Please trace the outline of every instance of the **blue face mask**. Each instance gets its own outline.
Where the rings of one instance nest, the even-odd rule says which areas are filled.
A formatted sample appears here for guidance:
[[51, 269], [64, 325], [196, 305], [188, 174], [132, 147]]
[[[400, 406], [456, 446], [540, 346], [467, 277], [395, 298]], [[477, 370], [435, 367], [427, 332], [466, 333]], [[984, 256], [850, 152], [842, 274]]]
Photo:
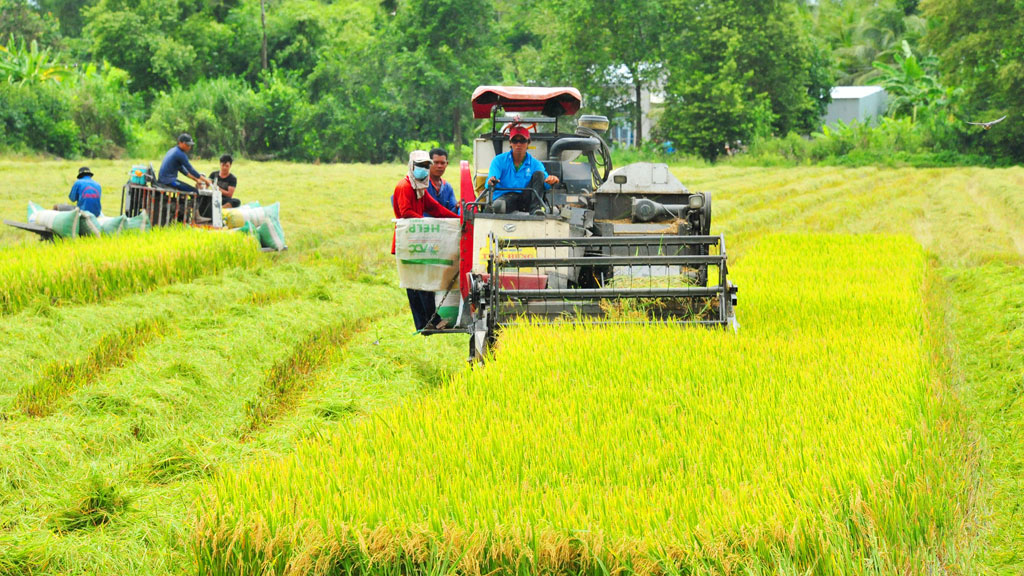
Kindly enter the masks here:
[[413, 175], [415, 179], [420, 180], [425, 179], [428, 174], [428, 169], [420, 167], [415, 167], [413, 171]]

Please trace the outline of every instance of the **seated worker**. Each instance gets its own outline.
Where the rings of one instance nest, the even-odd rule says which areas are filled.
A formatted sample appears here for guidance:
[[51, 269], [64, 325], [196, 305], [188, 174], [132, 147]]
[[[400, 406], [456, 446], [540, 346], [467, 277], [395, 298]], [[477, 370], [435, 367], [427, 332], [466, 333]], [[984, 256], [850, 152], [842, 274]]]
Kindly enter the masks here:
[[[427, 151], [415, 150], [410, 155], [407, 175], [396, 185], [392, 199], [392, 205], [395, 218], [423, 218], [425, 210], [429, 210], [433, 217], [448, 218], [457, 218], [458, 216], [443, 206], [427, 192], [431, 161]], [[407, 294], [416, 330], [418, 331], [428, 327], [435, 315], [434, 292], [419, 290], [407, 289]], [[395, 237], [394, 234], [391, 253], [395, 255]]]
[[189, 134], [183, 132], [178, 138], [178, 143], [167, 152], [161, 164], [158, 179], [159, 184], [187, 192], [195, 192], [196, 188], [178, 180], [178, 174], [182, 173], [196, 181], [209, 185], [211, 181], [203, 176], [190, 164], [187, 154], [193, 147], [194, 142]]
[[531, 156], [527, 151], [530, 143], [529, 129], [514, 123], [509, 131], [511, 150], [496, 156], [490, 163], [488, 185], [506, 188], [532, 189], [534, 193], [528, 191], [495, 190], [492, 205], [492, 212], [501, 214], [517, 211], [543, 215], [543, 206], [541, 202], [545, 189], [560, 182], [556, 176], [548, 175], [542, 163]]
[[[216, 182], [221, 191], [222, 199], [222, 207], [238, 208], [241, 204], [240, 200], [234, 197], [234, 194], [237, 183], [237, 177], [230, 172], [233, 161], [233, 157], [229, 154], [225, 154], [220, 157], [220, 169], [214, 171], [209, 174], [209, 179]], [[204, 212], [202, 202], [200, 208], [202, 216], [209, 217], [210, 205], [209, 201], [207, 201]]]
[[[428, 187], [427, 192], [440, 204], [455, 214], [459, 214], [460, 208], [451, 185], [442, 178], [448, 165], [448, 154], [443, 148], [432, 148], [429, 153], [431, 164], [429, 171]], [[424, 212], [425, 216], [433, 216], [427, 208]]]
[[101, 213], [101, 186], [92, 179], [93, 174], [88, 167], [81, 167], [78, 171], [77, 179], [72, 188], [69, 195], [70, 200], [77, 203], [77, 207], [83, 211], [89, 212], [98, 217]]

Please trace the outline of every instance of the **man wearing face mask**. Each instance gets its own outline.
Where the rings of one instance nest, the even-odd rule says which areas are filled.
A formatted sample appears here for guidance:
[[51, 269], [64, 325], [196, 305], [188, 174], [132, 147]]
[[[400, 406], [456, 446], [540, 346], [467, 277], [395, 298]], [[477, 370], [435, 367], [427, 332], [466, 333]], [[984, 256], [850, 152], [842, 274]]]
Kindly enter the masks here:
[[[458, 216], [442, 205], [427, 192], [429, 181], [431, 162], [429, 154], [422, 150], [415, 150], [410, 154], [407, 174], [396, 186], [391, 200], [395, 218], [422, 218], [426, 208], [431, 216], [439, 218], [457, 218]], [[416, 329], [420, 330], [426, 327], [435, 314], [434, 292], [428, 291], [407, 289], [408, 297]], [[392, 253], [395, 254], [395, 239], [393, 234]]]

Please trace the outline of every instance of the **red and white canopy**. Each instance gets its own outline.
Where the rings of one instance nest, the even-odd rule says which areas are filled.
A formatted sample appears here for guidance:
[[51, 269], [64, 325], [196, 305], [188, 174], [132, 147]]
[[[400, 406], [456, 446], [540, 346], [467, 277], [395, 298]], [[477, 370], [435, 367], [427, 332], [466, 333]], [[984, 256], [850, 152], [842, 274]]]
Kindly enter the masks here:
[[545, 116], [554, 117], [564, 115], [572, 115], [579, 111], [582, 103], [580, 92], [573, 87], [534, 87], [512, 86], [480, 86], [473, 92], [472, 103], [475, 118], [480, 119], [489, 118], [492, 110], [496, 106], [500, 106], [507, 112], [520, 112], [539, 111]]

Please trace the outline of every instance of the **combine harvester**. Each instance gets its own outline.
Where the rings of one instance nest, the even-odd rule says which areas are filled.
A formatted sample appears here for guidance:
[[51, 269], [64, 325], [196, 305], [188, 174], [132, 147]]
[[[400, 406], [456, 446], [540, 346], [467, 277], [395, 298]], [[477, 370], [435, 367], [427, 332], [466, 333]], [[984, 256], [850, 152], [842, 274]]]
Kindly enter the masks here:
[[[724, 236], [710, 234], [711, 196], [705, 192], [690, 192], [663, 164], [637, 163], [613, 170], [608, 144], [600, 137], [610, 124], [604, 116], [581, 115], [575, 133], [560, 133], [560, 118], [578, 113], [582, 96], [575, 88], [477, 87], [471, 100], [476, 119], [491, 119], [491, 131], [474, 140], [473, 176], [468, 162], [462, 161], [460, 179], [462, 206], [458, 285], [462, 298], [453, 328], [424, 330], [423, 334], [470, 333], [470, 358], [482, 359], [503, 327], [522, 320], [603, 323], [674, 323], [737, 327], [734, 312], [737, 288], [729, 281]], [[494, 213], [491, 200], [496, 190], [487, 186], [489, 165], [496, 155], [509, 150], [508, 129], [517, 124], [531, 129], [530, 155], [542, 162], [547, 172], [561, 180], [540, 198], [544, 214]], [[532, 195], [530, 189], [516, 191]]]

